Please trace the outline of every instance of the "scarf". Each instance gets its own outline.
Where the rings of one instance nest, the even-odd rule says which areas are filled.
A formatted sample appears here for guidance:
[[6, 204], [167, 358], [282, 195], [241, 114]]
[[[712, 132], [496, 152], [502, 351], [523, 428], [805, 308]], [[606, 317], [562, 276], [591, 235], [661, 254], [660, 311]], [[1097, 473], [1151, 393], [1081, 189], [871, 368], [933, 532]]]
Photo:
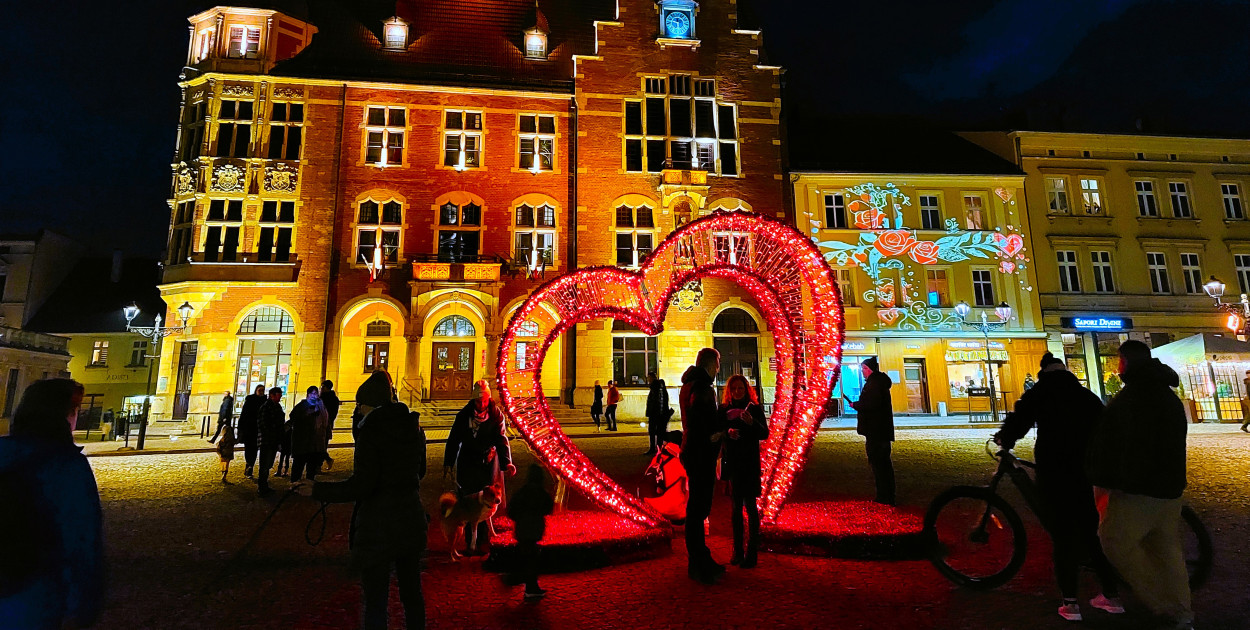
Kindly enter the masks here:
[[488, 402], [479, 409], [480, 400], [474, 401], [473, 414], [470, 419], [470, 429], [474, 438], [476, 438], [482, 425], [489, 419], [490, 403]]

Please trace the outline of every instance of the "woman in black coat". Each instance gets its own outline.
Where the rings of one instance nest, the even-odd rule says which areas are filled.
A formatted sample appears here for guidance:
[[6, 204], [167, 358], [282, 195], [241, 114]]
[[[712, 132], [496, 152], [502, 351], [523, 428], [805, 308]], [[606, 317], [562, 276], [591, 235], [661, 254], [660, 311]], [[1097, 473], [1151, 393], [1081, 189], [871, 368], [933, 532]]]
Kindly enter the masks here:
[[[725, 443], [722, 477], [730, 481], [733, 499], [731, 518], [734, 543], [734, 552], [731, 563], [746, 568], [756, 567], [760, 524], [757, 500], [761, 493], [761, 467], [760, 444], [769, 434], [765, 417], [754, 390], [743, 375], [733, 375], [726, 384], [719, 412], [722, 426], [728, 427], [728, 439]], [[745, 508], [749, 521], [749, 536], [744, 554], [743, 512]]]
[[595, 424], [597, 431], [601, 425], [601, 417], [603, 413], [603, 406], [604, 392], [599, 381], [595, 381], [593, 393], [593, 401], [590, 408], [590, 414]]

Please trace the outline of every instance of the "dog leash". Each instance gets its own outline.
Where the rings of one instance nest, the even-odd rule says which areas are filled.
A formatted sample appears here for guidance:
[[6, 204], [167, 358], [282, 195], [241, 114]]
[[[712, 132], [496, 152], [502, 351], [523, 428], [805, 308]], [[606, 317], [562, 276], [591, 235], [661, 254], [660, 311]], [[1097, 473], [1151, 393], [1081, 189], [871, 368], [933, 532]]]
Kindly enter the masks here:
[[[304, 533], [307, 544], [314, 547], [320, 544], [324, 537], [327, 526], [327, 516], [326, 512], [329, 502], [322, 501], [319, 508], [308, 521]], [[320, 529], [314, 541], [311, 532], [314, 523], [319, 517], [321, 521]]]

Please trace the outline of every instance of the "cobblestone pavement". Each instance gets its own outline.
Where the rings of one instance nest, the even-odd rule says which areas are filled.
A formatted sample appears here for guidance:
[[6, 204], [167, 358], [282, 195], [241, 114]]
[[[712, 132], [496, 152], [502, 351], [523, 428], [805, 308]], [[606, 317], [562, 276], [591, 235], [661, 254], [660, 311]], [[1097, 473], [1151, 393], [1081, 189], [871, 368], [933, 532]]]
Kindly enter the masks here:
[[[1031, 516], [1029, 557], [1021, 574], [1002, 588], [984, 594], [953, 588], [926, 562], [864, 562], [763, 554], [758, 569], [731, 569], [724, 583], [711, 588], [686, 579], [684, 545], [677, 539], [668, 557], [587, 572], [542, 577], [550, 595], [538, 602], [523, 602], [519, 587], [505, 587], [497, 576], [481, 571], [478, 561], [448, 563], [442, 535], [434, 532], [424, 581], [430, 628], [898, 628], [1039, 629], [1073, 627], [1054, 614], [1059, 599], [1049, 572], [1049, 542]], [[220, 484], [214, 455], [207, 453], [92, 458], [103, 498], [110, 573], [109, 598], [101, 628], [352, 628], [359, 623], [359, 591], [346, 566], [349, 505], [330, 505], [324, 542], [314, 548], [305, 542], [306, 528], [318, 505], [293, 495], [274, 511], [284, 494], [259, 499], [236, 460], [229, 485]], [[1248, 628], [1250, 567], [1245, 555], [1250, 527], [1250, 437], [1229, 425], [1195, 427], [1190, 438], [1190, 501], [1204, 518], [1216, 542], [1216, 565], [1209, 585], [1194, 595], [1199, 628]], [[901, 429], [895, 451], [900, 503], [919, 512], [945, 486], [986, 481], [994, 465], [981, 448], [992, 429]], [[872, 493], [861, 441], [850, 432], [822, 432], [793, 500], [862, 498]], [[579, 441], [593, 459], [629, 488], [637, 484], [645, 463], [645, 437]], [[1136, 612], [1114, 617], [1090, 608], [1081, 627], [1123, 630], [1153, 627], [1145, 616]], [[727, 499], [718, 495], [710, 542], [719, 560], [728, 559]], [[432, 475], [422, 490], [431, 504], [442, 489], [440, 445], [430, 449]], [[333, 475], [344, 475], [351, 464], [350, 450], [339, 449]], [[402, 608], [392, 592], [392, 627], [401, 627]], [[519, 464], [530, 459], [524, 446], [514, 442]], [[1084, 598], [1095, 595], [1093, 580], [1086, 580]], [[321, 522], [313, 521], [309, 533], [316, 536]], [[1023, 443], [1019, 454], [1030, 456], [1030, 445]], [[238, 553], [256, 535], [246, 554]]]

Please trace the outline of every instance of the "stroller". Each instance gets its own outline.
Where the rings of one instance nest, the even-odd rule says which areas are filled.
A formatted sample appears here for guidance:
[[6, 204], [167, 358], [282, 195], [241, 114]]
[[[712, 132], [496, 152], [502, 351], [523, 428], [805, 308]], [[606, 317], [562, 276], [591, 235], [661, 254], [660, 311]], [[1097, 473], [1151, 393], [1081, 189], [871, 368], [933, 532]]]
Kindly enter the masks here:
[[688, 485], [686, 471], [679, 458], [681, 451], [681, 431], [673, 431], [666, 434], [661, 446], [644, 473], [645, 485], [641, 493], [643, 500], [675, 525], [684, 524], [688, 490]]

